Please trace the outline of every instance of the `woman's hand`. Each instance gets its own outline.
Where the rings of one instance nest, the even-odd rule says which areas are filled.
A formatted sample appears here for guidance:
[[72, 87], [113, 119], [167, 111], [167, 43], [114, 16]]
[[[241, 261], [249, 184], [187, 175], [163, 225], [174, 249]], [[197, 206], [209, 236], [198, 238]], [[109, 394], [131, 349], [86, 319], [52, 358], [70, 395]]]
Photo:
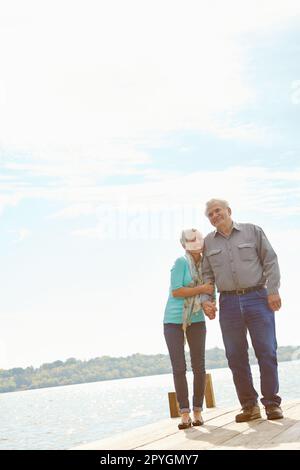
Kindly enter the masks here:
[[200, 294], [204, 294], [213, 295], [214, 291], [214, 285], [208, 283], [206, 284], [201, 285], [203, 286], [199, 286], [201, 287]]

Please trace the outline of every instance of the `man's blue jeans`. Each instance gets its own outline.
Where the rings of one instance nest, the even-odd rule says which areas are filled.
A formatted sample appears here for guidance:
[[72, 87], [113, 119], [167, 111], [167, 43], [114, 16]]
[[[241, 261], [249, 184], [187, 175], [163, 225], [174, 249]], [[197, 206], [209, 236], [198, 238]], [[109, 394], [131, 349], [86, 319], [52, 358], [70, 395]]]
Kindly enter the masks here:
[[[188, 388], [186, 376], [186, 365], [184, 349], [184, 336], [181, 324], [168, 323], [164, 325], [164, 334], [170, 357], [172, 366], [175, 389], [178, 402], [181, 413], [186, 412], [190, 412], [188, 393]], [[193, 411], [202, 410], [205, 387], [205, 349], [206, 327], [205, 321], [192, 323], [186, 330], [187, 341], [189, 345], [192, 369], [194, 378], [193, 383]]]
[[234, 382], [239, 400], [243, 408], [257, 404], [258, 394], [254, 388], [248, 355], [247, 329], [250, 335], [252, 344], [259, 364], [261, 381], [261, 389], [262, 397], [261, 401], [264, 406], [271, 405], [280, 405], [281, 399], [278, 395], [279, 386], [277, 366], [277, 357], [276, 352], [277, 348], [274, 313], [268, 306], [266, 289], [262, 288], [242, 295], [220, 294], [220, 323], [228, 364], [232, 372]]

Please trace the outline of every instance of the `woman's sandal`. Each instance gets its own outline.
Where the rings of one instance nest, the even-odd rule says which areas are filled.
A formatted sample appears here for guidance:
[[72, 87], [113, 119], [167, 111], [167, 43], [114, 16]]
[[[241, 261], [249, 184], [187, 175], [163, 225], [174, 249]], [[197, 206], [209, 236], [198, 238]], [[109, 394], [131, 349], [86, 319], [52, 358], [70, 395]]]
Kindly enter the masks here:
[[191, 419], [188, 419], [190, 420], [186, 423], [180, 423], [178, 424], [178, 428], [179, 430], [186, 429], [191, 427], [192, 423]]
[[200, 420], [196, 420], [192, 422], [192, 425], [195, 426], [200, 426], [204, 424], [204, 421], [202, 417], [201, 418]]

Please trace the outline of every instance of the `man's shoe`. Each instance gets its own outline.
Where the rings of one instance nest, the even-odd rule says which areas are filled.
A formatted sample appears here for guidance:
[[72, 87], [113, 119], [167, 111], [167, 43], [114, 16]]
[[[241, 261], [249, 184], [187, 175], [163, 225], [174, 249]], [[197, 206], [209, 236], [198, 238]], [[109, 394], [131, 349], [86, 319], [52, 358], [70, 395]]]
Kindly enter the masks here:
[[242, 413], [236, 415], [235, 420], [238, 423], [245, 422], [257, 419], [262, 417], [261, 416], [260, 409], [258, 405], [257, 405], [250, 407], [246, 407], [242, 409]]
[[265, 409], [267, 417], [268, 420], [272, 420], [281, 419], [284, 417], [283, 414], [281, 407], [277, 405], [267, 405]]

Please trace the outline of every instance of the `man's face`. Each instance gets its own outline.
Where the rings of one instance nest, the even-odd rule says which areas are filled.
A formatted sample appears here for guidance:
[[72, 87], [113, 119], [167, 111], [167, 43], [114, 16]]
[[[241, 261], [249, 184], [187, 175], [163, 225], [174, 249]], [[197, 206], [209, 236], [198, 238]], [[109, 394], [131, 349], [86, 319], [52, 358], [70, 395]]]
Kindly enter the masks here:
[[217, 204], [210, 206], [208, 213], [208, 217], [212, 225], [216, 227], [218, 230], [218, 227], [231, 222], [231, 209], [229, 208], [225, 208], [218, 204]]

